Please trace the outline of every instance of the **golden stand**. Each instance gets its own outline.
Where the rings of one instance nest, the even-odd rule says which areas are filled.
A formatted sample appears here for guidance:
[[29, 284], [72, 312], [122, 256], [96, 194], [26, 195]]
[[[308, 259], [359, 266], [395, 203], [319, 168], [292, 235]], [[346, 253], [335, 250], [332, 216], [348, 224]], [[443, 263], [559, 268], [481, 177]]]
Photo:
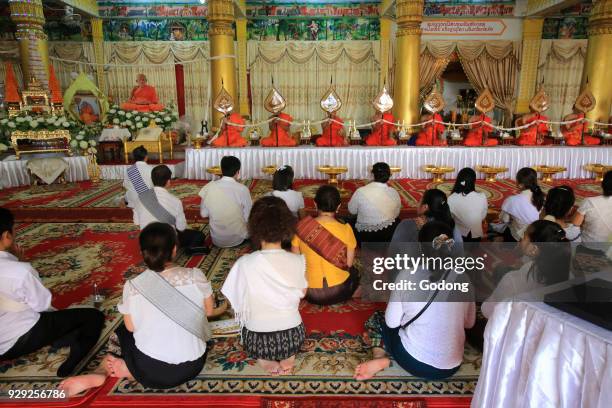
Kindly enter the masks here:
[[261, 171], [265, 174], [271, 176], [273, 176], [277, 169], [277, 166], [275, 165], [270, 165], [262, 167]]
[[603, 177], [606, 172], [612, 170], [612, 166], [599, 164], [587, 164], [583, 166], [585, 170], [594, 173], [595, 176], [594, 181], [598, 182], [602, 182], [603, 181]]
[[505, 167], [495, 167], [484, 165], [478, 165], [477, 167], [476, 165], [476, 170], [485, 174], [485, 180], [488, 182], [493, 182], [497, 181], [497, 174], [507, 172], [509, 168]]
[[454, 167], [446, 166], [425, 165], [421, 168], [426, 172], [432, 174], [432, 181], [435, 183], [440, 183], [444, 182], [446, 173], [450, 173], [456, 170]]
[[540, 165], [538, 166], [534, 166], [533, 169], [538, 172], [542, 174], [541, 177], [541, 181], [544, 182], [549, 183], [553, 181], [553, 177], [555, 174], [563, 172], [567, 170], [566, 167], [558, 166], [554, 166]]
[[344, 166], [333, 166], [325, 165], [317, 167], [318, 171], [327, 175], [328, 177], [328, 184], [334, 186], [339, 190], [341, 197], [345, 197], [350, 195], [350, 191], [341, 187], [340, 188], [338, 177], [339, 175], [347, 172], [348, 168]]
[[211, 166], [206, 169], [207, 173], [217, 176], [221, 177], [222, 175], [221, 169], [220, 166]]

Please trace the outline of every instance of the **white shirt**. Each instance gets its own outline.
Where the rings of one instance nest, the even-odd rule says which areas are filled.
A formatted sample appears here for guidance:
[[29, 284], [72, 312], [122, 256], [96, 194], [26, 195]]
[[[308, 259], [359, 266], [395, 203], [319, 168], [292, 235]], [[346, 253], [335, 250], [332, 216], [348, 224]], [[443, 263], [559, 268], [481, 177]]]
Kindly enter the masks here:
[[391, 225], [399, 215], [401, 207], [401, 201], [398, 193], [394, 188], [390, 187], [385, 183], [375, 182], [371, 182], [365, 186], [358, 188], [352, 196], [348, 204], [348, 209], [351, 214], [357, 214], [357, 220], [355, 226], [358, 231], [379, 231]]
[[[581, 236], [581, 228], [571, 223], [566, 223], [566, 225], [563, 229], [568, 240], [577, 243], [582, 241]], [[555, 217], [551, 215], [547, 215], [542, 219], [554, 222], [562, 226]]]
[[[246, 186], [238, 182], [233, 177], [223, 177], [220, 179], [209, 183], [203, 187], [199, 194], [202, 198], [200, 213], [203, 218], [208, 217], [209, 221], [211, 237], [214, 245], [218, 247], [232, 247], [240, 244], [248, 237], [247, 224], [248, 217], [252, 206], [252, 202], [249, 190]], [[233, 201], [229, 204], [237, 205], [241, 212], [240, 218], [231, 220], [225, 219], [226, 215], [224, 204], [225, 197], [220, 198], [216, 197], [207, 196], [207, 190], [213, 185], [220, 187], [227, 198]]]
[[577, 211], [584, 216], [584, 220], [581, 226], [583, 242], [593, 242], [599, 243], [612, 241], [612, 197], [607, 197], [601, 196], [585, 198]]
[[[183, 362], [196, 360], [202, 356], [206, 349], [206, 343], [173, 321], [140, 294], [131, 285], [129, 280], [124, 284], [122, 302], [117, 306], [120, 313], [131, 316], [134, 327], [134, 336], [136, 347], [142, 352], [152, 358], [171, 364], [179, 364]], [[175, 267], [162, 272], [161, 276], [190, 300], [204, 309], [204, 300], [213, 295], [212, 288], [201, 270], [196, 268]]]
[[[243, 256], [237, 260], [231, 270], [221, 291], [232, 302], [233, 298], [242, 297], [236, 301], [245, 303], [240, 308], [249, 315], [244, 317], [244, 325], [249, 330], [257, 332], [270, 332], [290, 329], [299, 325], [302, 321], [299, 311], [300, 300], [304, 295], [303, 291], [308, 285], [305, 275], [306, 264], [303, 256], [279, 249], [257, 251]], [[261, 262], [260, 254], [262, 255], [266, 262]], [[244, 292], [236, 289], [244, 287]], [[231, 304], [236, 311], [237, 305]]]
[[[399, 328], [399, 334], [402, 344], [407, 352], [416, 359], [421, 362], [440, 369], [450, 369], [458, 366], [462, 363], [465, 343], [465, 328], [473, 327], [475, 320], [475, 302], [460, 302], [438, 301], [434, 300], [421, 316], [404, 329]], [[395, 328], [407, 323], [422, 310], [427, 301], [397, 301], [405, 296], [411, 296], [404, 291], [393, 291], [385, 313], [385, 323], [391, 328]], [[415, 281], [415, 277], [405, 270], [398, 274], [396, 282], [403, 279]]]
[[[124, 177], [123, 186], [126, 190], [126, 193], [125, 197], [127, 202], [128, 207], [133, 208], [138, 199], [138, 195], [135, 190], [127, 174], [127, 170], [130, 166], [127, 166], [124, 171]], [[135, 164], [140, 173], [142, 178], [144, 182], [148, 188], [152, 188], [153, 186], [151, 174], [153, 167], [149, 165], [143, 161], [139, 161], [135, 163]]]
[[509, 224], [510, 231], [515, 240], [520, 241], [523, 236], [525, 231], [529, 225], [539, 219], [539, 212], [532, 202], [532, 192], [529, 190], [524, 190], [520, 193], [509, 197], [503, 202], [501, 216], [502, 221]]
[[[156, 196], [161, 206], [165, 208], [169, 213], [175, 217], [176, 221], [175, 228], [179, 231], [183, 231], [187, 228], [187, 224], [182, 203], [179, 199], [162, 187], [153, 187]], [[140, 226], [141, 231], [150, 223], [159, 221], [153, 216], [141, 202], [141, 201], [137, 199], [133, 212], [133, 218], [134, 224]]]
[[294, 190], [290, 190], [282, 191], [274, 190], [270, 195], [283, 199], [294, 216], [298, 216], [299, 210], [305, 208], [304, 198], [302, 193]]
[[465, 195], [458, 193], [454, 193], [449, 196], [448, 203], [457, 228], [463, 236], [467, 236], [471, 232], [473, 238], [479, 238], [483, 236], [482, 223], [486, 217], [488, 208], [487, 197], [482, 193], [473, 191]]
[[0, 310], [0, 355], [6, 353], [17, 341], [22, 335], [26, 333], [36, 324], [40, 317], [39, 313], [50, 308], [52, 295], [50, 291], [44, 287], [39, 278], [38, 272], [28, 263], [19, 261], [14, 255], [5, 251], [0, 251], [0, 295], [13, 301], [27, 305], [29, 309], [17, 312], [7, 312]]

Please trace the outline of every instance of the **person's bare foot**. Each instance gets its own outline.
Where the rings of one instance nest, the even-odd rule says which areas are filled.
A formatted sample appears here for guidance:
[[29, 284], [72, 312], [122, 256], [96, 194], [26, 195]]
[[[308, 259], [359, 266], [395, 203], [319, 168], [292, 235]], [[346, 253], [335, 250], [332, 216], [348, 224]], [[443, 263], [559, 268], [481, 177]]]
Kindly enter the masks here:
[[353, 377], [357, 380], [366, 380], [371, 378], [377, 373], [389, 367], [390, 365], [390, 360], [386, 357], [382, 357], [384, 358], [379, 358], [368, 361], [357, 366]]
[[126, 378], [132, 380], [134, 379], [123, 359], [114, 357], [115, 356], [109, 356], [112, 371], [115, 377], [120, 378]]
[[281, 371], [280, 372], [281, 375], [289, 375], [293, 373], [293, 371], [295, 363], [295, 355], [279, 362]]
[[258, 364], [267, 372], [273, 376], [275, 376], [279, 375], [281, 371], [281, 367], [279, 363], [280, 362], [260, 359], [258, 359]]
[[68, 397], [72, 397], [81, 393], [91, 388], [98, 387], [102, 385], [106, 381], [106, 376], [102, 374], [87, 374], [85, 375], [81, 375], [64, 379], [59, 385], [59, 389], [65, 391]]
[[116, 376], [113, 370], [113, 361], [117, 358], [109, 354], [107, 354], [103, 359], [100, 365], [100, 366], [107, 374], [107, 375], [112, 377], [116, 377]]

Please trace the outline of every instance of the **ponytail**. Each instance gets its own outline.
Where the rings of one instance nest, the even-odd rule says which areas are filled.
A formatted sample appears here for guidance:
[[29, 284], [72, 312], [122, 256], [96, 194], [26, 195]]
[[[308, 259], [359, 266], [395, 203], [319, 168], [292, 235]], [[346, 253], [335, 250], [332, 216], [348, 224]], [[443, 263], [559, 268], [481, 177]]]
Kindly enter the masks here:
[[521, 185], [532, 192], [532, 203], [539, 212], [544, 204], [545, 199], [545, 195], [544, 193], [538, 184], [537, 179], [537, 172], [531, 168], [526, 167], [519, 170], [516, 177], [517, 183]]

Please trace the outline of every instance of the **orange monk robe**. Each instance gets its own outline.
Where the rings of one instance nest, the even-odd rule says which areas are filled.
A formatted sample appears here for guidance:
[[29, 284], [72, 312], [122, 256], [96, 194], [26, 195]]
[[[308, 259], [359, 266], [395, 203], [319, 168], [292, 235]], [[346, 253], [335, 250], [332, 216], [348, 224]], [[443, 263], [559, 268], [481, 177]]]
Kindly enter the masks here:
[[[548, 133], [548, 127], [546, 123], [540, 123], [536, 125], [536, 120], [538, 120], [538, 114], [534, 113], [524, 115], [519, 122], [520, 127], [521, 126], [533, 123], [533, 125], [527, 128], [520, 130], [520, 134], [516, 142], [518, 145], [529, 146], [544, 144], [544, 138]], [[548, 121], [548, 117], [544, 115], [539, 115], [539, 120], [544, 121]], [[538, 134], [540, 137], [540, 141], [538, 141]]]
[[[270, 134], [259, 142], [261, 146], [270, 147], [280, 146], [287, 147], [296, 146], [297, 143], [295, 139], [291, 137], [289, 130], [290, 128], [290, 124], [283, 121], [276, 120], [270, 123]], [[292, 116], [285, 113], [278, 114], [278, 118], [291, 122], [293, 120]]]
[[342, 133], [344, 131], [343, 120], [335, 115], [333, 115], [329, 118], [334, 120], [335, 122], [330, 121], [326, 122], [323, 126], [323, 131], [322, 135], [317, 138], [316, 143], [317, 146], [346, 146], [347, 143]]
[[[391, 137], [393, 130], [394, 125], [389, 124], [384, 122], [380, 122], [375, 124], [370, 135], [367, 136], [365, 140], [365, 144], [371, 146], [389, 146], [397, 144], [396, 140]], [[382, 116], [382, 120], [389, 122], [395, 122], [394, 116], [390, 113], [384, 113]], [[378, 115], [377, 120], [380, 119], [380, 115]]]
[[231, 124], [224, 124], [216, 139], [211, 142], [211, 145], [215, 147], [242, 147], [247, 145], [247, 140], [241, 136], [241, 134], [245, 121], [239, 113], [231, 113], [227, 119]]
[[[442, 134], [445, 130], [445, 126], [443, 124], [433, 123], [433, 122], [423, 126], [423, 129], [419, 133], [417, 137], [416, 144], [418, 146], [446, 146], [448, 141], [440, 138]], [[433, 120], [441, 122], [442, 118], [440, 114], [436, 113], [433, 116]], [[426, 121], [432, 119], [432, 115], [424, 115], [421, 120]]]
[[84, 124], [88, 125], [94, 122], [98, 121], [99, 117], [100, 116], [96, 115], [93, 109], [90, 104], [86, 103], [84, 103], [81, 107], [79, 118], [82, 120]]
[[145, 84], [134, 87], [129, 100], [121, 105], [121, 109], [128, 110], [136, 110], [144, 112], [155, 111], [159, 111], [164, 109], [164, 105], [160, 104], [159, 103], [155, 88], [152, 86]]
[[[588, 126], [588, 122], [577, 122], [575, 123], [561, 126], [561, 130], [567, 145], [574, 146], [582, 144], [582, 140], [584, 137], [584, 144], [589, 145], [596, 145], [600, 144], [600, 139], [587, 134]], [[572, 114], [565, 117], [564, 121], [569, 121], [578, 119], [582, 119], [586, 116], [582, 113], [577, 114]]]
[[[475, 115], [470, 118], [470, 123], [474, 123], [470, 128], [468, 132], [464, 141], [465, 146], [483, 146], [483, 137], [486, 139], [484, 146], [494, 146], [498, 145], [498, 140], [491, 138], [490, 139], [490, 135], [492, 128], [484, 124], [491, 124], [491, 118], [485, 115]], [[478, 123], [483, 120], [486, 123]]]

